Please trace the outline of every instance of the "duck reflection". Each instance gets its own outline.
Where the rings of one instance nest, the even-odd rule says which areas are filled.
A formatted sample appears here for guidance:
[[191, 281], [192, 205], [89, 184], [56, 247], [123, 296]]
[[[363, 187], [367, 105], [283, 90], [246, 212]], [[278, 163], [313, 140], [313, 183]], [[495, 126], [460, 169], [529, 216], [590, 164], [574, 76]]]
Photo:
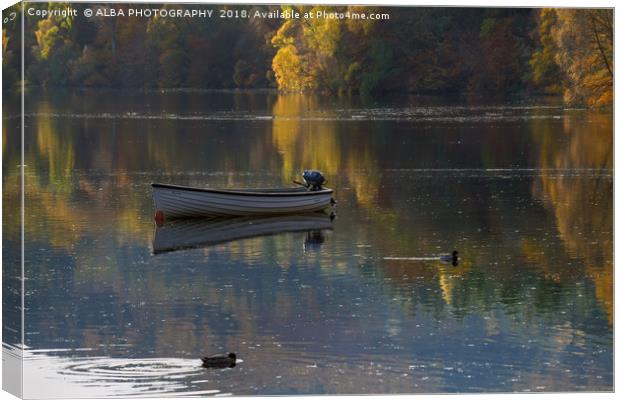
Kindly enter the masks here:
[[295, 232], [308, 232], [305, 240], [304, 249], [317, 249], [325, 240], [323, 231], [332, 229], [332, 218], [324, 213], [306, 213], [308, 214], [256, 217], [217, 218], [199, 219], [184, 219], [174, 220], [156, 228], [152, 251], [154, 255], [178, 250], [205, 247], [249, 238]]

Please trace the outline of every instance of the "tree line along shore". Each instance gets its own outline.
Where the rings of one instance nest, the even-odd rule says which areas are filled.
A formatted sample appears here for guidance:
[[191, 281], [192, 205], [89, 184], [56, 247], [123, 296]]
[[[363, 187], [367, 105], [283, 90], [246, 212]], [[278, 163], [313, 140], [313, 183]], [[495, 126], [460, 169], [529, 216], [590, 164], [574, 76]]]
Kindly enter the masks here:
[[[389, 92], [436, 94], [466, 94], [499, 97], [519, 95], [561, 95], [566, 103], [597, 107], [611, 104], [613, 100], [613, 9], [448, 8], [345, 6], [213, 6], [234, 12], [216, 12], [209, 18], [165, 18], [161, 12], [151, 18], [83, 16], [86, 9], [136, 7], [122, 4], [94, 5], [83, 3], [70, 4], [78, 13], [53, 12], [66, 8], [68, 3], [29, 3], [34, 12], [25, 14], [25, 85], [39, 87], [126, 88], [140, 89], [169, 88], [233, 89], [240, 88], [273, 88], [281, 91], [377, 94]], [[4, 90], [19, 87], [21, 72], [21, 23], [17, 17], [3, 25], [3, 74]], [[289, 15], [319, 14], [386, 15], [390, 18], [255, 18], [256, 12]], [[162, 9], [190, 9], [196, 5], [147, 5]]]

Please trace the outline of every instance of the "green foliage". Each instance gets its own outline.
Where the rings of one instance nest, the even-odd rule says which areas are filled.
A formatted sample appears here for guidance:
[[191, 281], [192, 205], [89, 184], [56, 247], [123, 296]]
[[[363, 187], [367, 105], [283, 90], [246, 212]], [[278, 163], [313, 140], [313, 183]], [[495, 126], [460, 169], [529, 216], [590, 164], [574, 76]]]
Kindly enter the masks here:
[[560, 90], [559, 82], [562, 75], [558, 66], [555, 61], [555, 55], [557, 52], [557, 46], [551, 34], [553, 28], [557, 23], [557, 18], [553, 9], [543, 9], [540, 11], [538, 32], [539, 36], [538, 40], [540, 44], [537, 49], [533, 52], [529, 63], [532, 74], [532, 83], [536, 86], [542, 88], [545, 92], [554, 93], [558, 93]]
[[348, 88], [352, 88], [359, 87], [360, 81], [360, 76], [362, 72], [362, 65], [358, 62], [352, 62], [349, 66], [345, 75], [344, 79], [347, 84]]
[[492, 17], [488, 17], [483, 20], [481, 25], [480, 32], [480, 36], [482, 39], [490, 37], [493, 33], [495, 29], [496, 19]]
[[378, 91], [381, 87], [381, 83], [391, 76], [393, 69], [393, 54], [389, 47], [381, 40], [373, 40], [370, 49], [369, 57], [371, 66], [368, 71], [362, 75], [361, 83], [359, 89], [362, 94], [369, 94]]
[[[69, 16], [64, 17], [60, 15], [50, 15], [47, 19], [39, 20], [37, 24], [37, 29], [34, 35], [38, 46], [34, 52], [33, 57], [42, 66], [38, 70], [40, 73], [36, 80], [44, 84], [51, 82], [62, 85], [68, 84], [70, 74], [69, 67], [73, 60], [77, 58], [78, 50], [76, 45], [72, 40], [73, 17]], [[67, 4], [61, 3], [49, 3], [47, 10], [62, 9]]]

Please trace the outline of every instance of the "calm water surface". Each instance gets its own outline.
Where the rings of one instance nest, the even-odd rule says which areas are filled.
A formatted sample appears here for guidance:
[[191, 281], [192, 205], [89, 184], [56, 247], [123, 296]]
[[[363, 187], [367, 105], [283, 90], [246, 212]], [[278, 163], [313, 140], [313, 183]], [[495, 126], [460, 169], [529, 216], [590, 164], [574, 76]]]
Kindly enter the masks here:
[[[25, 138], [26, 232], [26, 396], [78, 397], [110, 395], [309, 394], [551, 391], [609, 391], [613, 389], [612, 114], [567, 108], [542, 101], [529, 104], [483, 104], [454, 100], [407, 97], [370, 101], [265, 93], [166, 92], [162, 93], [77, 92], [73, 93], [30, 93], [26, 98]], [[334, 222], [319, 214], [314, 222], [292, 218], [276, 221], [198, 221], [155, 228], [150, 187], [152, 181], [210, 187], [288, 186], [304, 167], [324, 170], [338, 202]], [[18, 204], [20, 145], [14, 140], [4, 144], [4, 204]], [[9, 285], [19, 251], [19, 215], [4, 211], [5, 285]], [[233, 350], [241, 360], [235, 369], [211, 370], [200, 368], [200, 356]], [[436, 258], [457, 248], [462, 258], [456, 267]], [[4, 133], [19, 122], [5, 107]], [[17, 343], [20, 337], [5, 325], [4, 342]], [[20, 298], [8, 293], [4, 304], [17, 305]], [[158, 253], [165, 246], [190, 248]]]

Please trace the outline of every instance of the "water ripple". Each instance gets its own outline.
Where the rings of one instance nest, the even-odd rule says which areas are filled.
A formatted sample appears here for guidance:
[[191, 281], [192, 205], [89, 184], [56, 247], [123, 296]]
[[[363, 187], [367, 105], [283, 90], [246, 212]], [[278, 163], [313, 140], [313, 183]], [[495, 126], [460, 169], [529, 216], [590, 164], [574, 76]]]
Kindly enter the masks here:
[[[220, 390], [212, 389], [199, 360], [178, 358], [113, 358], [105, 356], [75, 355], [77, 353], [91, 353], [90, 349], [80, 349], [80, 351], [72, 350], [67, 357], [67, 351], [55, 350], [24, 351], [24, 375], [27, 382], [46, 382], [46, 385], [24, 385], [24, 396], [34, 398], [65, 398], [69, 396], [77, 398], [98, 397], [159, 397], [172, 394], [176, 396], [200, 396], [220, 394]], [[3, 346], [3, 357], [18, 350]]]

